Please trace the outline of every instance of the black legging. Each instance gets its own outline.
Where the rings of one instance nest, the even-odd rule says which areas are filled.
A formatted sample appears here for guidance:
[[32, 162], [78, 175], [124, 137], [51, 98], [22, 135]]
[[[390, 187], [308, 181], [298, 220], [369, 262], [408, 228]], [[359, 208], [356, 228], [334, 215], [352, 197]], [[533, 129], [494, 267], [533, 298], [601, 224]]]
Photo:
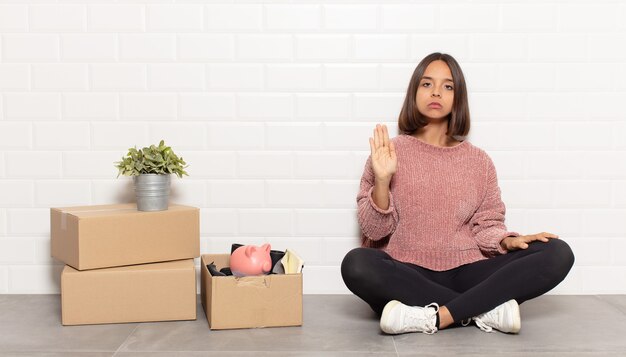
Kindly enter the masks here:
[[370, 305], [373, 310], [380, 315], [386, 303], [394, 299], [411, 306], [424, 306], [434, 302], [447, 307], [456, 323], [488, 311], [511, 299], [515, 299], [519, 304], [548, 292], [564, 279], [574, 263], [574, 255], [568, 244], [559, 239], [550, 239], [549, 242], [533, 241], [526, 250], [517, 250], [445, 271], [434, 271], [416, 265], [395, 260], [382, 250], [371, 248], [355, 248], [346, 255], [342, 263], [341, 271], [344, 282], [351, 291]]

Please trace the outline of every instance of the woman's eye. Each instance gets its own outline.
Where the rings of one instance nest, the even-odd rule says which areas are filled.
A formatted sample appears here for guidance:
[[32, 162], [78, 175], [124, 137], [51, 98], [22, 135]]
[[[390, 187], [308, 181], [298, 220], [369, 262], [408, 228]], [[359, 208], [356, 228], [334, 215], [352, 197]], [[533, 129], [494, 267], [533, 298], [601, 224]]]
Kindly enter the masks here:
[[449, 85], [447, 85], [446, 88], [450, 90], [453, 90], [453, 87]]
[[421, 85], [424, 86], [430, 85], [430, 83], [426, 82]]

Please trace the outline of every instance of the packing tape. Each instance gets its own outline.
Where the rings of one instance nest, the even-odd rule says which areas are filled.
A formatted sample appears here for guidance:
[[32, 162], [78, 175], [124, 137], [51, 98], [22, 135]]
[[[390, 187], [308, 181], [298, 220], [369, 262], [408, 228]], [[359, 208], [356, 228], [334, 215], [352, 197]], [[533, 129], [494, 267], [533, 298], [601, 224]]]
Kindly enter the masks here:
[[270, 283], [270, 279], [267, 277], [263, 277], [261, 280], [259, 277], [255, 276], [251, 276], [249, 277], [235, 277], [236, 285], [239, 286], [253, 287], [264, 288], [269, 288], [271, 284]]
[[136, 210], [136, 208], [123, 208], [125, 209], [117, 208], [106, 208], [104, 209], [79, 209], [73, 210], [75, 209], [62, 210], [61, 213], [61, 228], [62, 230], [66, 230], [67, 224], [67, 214], [81, 213], [86, 212], [96, 212], [119, 211], [127, 211]]

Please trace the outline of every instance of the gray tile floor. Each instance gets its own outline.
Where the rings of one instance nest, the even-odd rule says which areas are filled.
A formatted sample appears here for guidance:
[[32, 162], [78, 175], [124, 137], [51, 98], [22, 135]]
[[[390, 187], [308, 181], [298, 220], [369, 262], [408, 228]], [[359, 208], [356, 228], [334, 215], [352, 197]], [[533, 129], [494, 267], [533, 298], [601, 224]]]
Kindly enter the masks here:
[[497, 332], [485, 333], [474, 326], [444, 330], [433, 335], [409, 334], [394, 336], [383, 335], [378, 328], [378, 322], [370, 308], [354, 296], [342, 295], [304, 295], [304, 326], [298, 327], [210, 331], [198, 298], [198, 317], [196, 321], [119, 324], [63, 327], [60, 322], [60, 295], [0, 295], [0, 356], [254, 356], [359, 356], [367, 354], [381, 356], [446, 356], [450, 355], [493, 356], [505, 354], [515, 356], [626, 356], [626, 295], [576, 296], [544, 296], [521, 304], [522, 330], [519, 335], [508, 335]]

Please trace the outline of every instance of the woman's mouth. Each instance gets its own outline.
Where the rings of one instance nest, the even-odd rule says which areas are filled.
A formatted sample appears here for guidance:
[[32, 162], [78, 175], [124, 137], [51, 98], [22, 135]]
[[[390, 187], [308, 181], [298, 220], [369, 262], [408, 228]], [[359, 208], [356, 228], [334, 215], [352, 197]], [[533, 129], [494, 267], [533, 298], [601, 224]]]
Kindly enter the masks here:
[[434, 109], [441, 109], [442, 107], [442, 105], [438, 103], [436, 103], [432, 102], [434, 103], [429, 103], [428, 106], [429, 108]]

